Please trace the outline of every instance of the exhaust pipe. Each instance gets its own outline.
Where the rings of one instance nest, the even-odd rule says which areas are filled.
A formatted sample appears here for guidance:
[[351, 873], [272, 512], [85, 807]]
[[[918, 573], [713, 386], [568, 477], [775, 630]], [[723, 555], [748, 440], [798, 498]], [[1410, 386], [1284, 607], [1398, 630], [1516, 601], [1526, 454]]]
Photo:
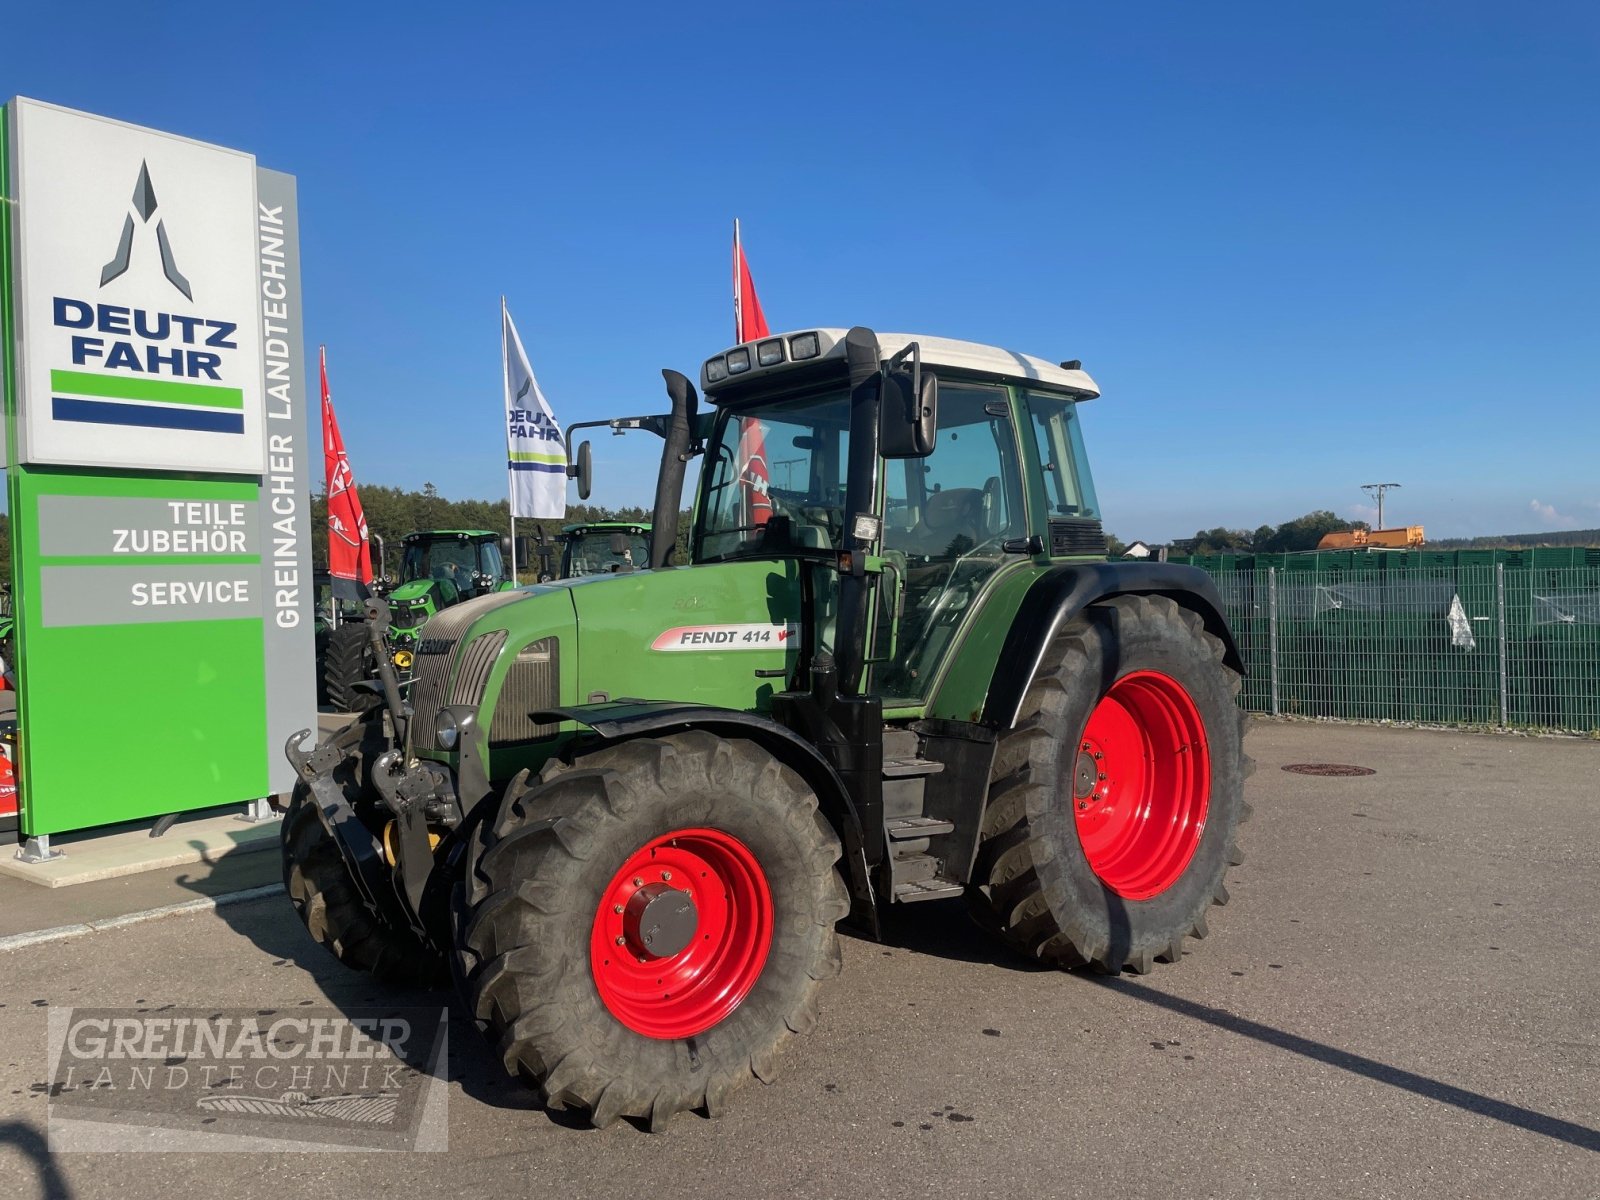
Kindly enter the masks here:
[[664, 368], [662, 372], [671, 403], [653, 511], [649, 567], [656, 570], [666, 565], [676, 544], [683, 485], [687, 462], [694, 454], [694, 428], [698, 411], [698, 397], [694, 386], [682, 373]]

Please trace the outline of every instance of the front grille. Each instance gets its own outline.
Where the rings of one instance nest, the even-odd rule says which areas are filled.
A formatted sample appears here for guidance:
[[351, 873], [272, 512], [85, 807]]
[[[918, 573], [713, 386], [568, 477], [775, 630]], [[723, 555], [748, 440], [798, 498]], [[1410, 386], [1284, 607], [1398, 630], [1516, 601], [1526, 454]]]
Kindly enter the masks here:
[[1101, 522], [1097, 519], [1083, 519], [1071, 520], [1053, 519], [1049, 522], [1050, 552], [1053, 557], [1077, 555], [1103, 555], [1107, 553], [1107, 543]]
[[433, 749], [433, 719], [438, 710], [444, 706], [454, 646], [453, 640], [426, 639], [419, 644], [413, 665], [413, 681], [409, 692], [414, 715], [411, 724], [412, 743], [418, 748]]
[[[448, 608], [428, 620], [416, 649], [410, 698], [414, 716], [410, 725], [413, 749], [436, 750], [433, 738], [434, 718], [439, 709], [450, 704], [480, 705], [490, 670], [508, 635], [505, 631], [493, 631], [474, 639], [460, 656], [456, 653], [460, 639], [475, 620], [490, 611], [523, 598], [520, 592], [508, 591], [483, 597]], [[452, 668], [459, 657], [463, 663], [455, 687], [450, 686]], [[491, 649], [485, 639], [498, 639]]]
[[548, 637], [529, 644], [520, 650], [508, 670], [497, 698], [489, 735], [491, 746], [535, 740], [552, 736], [558, 731], [558, 724], [537, 724], [529, 715], [535, 711], [554, 707], [559, 704], [559, 644], [556, 638]]
[[495, 660], [508, 638], [507, 630], [496, 630], [481, 634], [472, 640], [461, 655], [449, 701], [453, 705], [478, 705], [481, 701]]

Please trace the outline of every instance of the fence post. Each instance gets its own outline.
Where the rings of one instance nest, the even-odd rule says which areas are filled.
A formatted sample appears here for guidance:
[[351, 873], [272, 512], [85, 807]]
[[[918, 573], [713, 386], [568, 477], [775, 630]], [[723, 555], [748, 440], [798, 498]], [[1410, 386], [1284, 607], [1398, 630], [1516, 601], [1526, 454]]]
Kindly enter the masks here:
[[1277, 593], [1276, 574], [1275, 567], [1268, 566], [1269, 635], [1270, 689], [1270, 709], [1273, 716], [1280, 715]]
[[1496, 598], [1500, 724], [1502, 728], [1508, 726], [1507, 620], [1504, 571], [1504, 563], [1496, 563]]

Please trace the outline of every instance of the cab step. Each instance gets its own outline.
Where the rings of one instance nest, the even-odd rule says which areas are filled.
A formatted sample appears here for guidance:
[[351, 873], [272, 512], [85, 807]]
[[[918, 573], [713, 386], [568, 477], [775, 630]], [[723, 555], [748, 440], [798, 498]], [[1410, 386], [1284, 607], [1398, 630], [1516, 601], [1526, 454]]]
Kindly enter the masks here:
[[894, 887], [894, 901], [898, 903], [906, 903], [949, 898], [963, 894], [965, 890], [964, 885], [946, 878], [936, 876], [929, 879], [896, 883]]
[[901, 841], [928, 838], [953, 832], [955, 827], [953, 822], [925, 816], [891, 817], [884, 822], [887, 835], [891, 841]]
[[895, 779], [922, 777], [940, 773], [945, 769], [943, 763], [914, 756], [895, 757], [884, 757], [882, 773], [884, 779]]

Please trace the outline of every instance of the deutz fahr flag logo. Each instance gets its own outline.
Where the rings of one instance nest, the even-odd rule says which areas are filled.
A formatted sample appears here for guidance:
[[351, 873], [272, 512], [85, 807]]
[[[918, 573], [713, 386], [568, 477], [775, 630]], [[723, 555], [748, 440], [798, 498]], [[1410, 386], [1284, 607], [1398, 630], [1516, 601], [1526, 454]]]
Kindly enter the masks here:
[[[53, 299], [53, 323], [69, 333], [72, 367], [93, 369], [50, 370], [54, 420], [94, 424], [244, 434], [243, 389], [222, 385], [226, 351], [237, 351], [237, 323], [185, 314], [57, 296]], [[114, 254], [101, 270], [100, 289], [127, 275], [142, 231], [148, 231], [159, 207], [148, 164], [142, 161]], [[188, 302], [194, 299], [190, 281], [179, 269], [164, 218], [155, 219], [155, 246], [165, 280]]]

